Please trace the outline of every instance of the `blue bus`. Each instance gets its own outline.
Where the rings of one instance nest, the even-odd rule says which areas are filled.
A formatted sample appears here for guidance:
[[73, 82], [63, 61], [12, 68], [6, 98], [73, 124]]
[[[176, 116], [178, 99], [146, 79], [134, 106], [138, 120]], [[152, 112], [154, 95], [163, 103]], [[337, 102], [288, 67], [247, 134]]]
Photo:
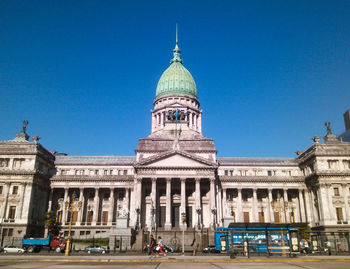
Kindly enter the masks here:
[[234, 252], [237, 254], [241, 253], [245, 255], [249, 255], [249, 253], [257, 253], [259, 254], [264, 253], [268, 254], [281, 253], [299, 252], [299, 241], [297, 229], [288, 226], [288, 225], [274, 224], [242, 223], [233, 223], [228, 227], [218, 227], [215, 231], [215, 245], [217, 250], [221, 252]]

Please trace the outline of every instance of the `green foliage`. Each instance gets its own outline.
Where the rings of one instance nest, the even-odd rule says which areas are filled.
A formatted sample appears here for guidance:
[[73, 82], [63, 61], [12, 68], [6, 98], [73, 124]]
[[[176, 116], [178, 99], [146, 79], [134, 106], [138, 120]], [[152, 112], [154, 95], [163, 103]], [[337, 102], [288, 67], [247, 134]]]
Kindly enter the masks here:
[[45, 213], [45, 226], [48, 230], [48, 234], [52, 236], [58, 236], [60, 232], [61, 228], [61, 227], [57, 221], [56, 220], [56, 213], [52, 210]]
[[311, 229], [308, 224], [306, 224], [302, 227], [298, 228], [298, 232], [301, 239], [304, 239], [309, 240], [310, 238], [310, 233], [308, 233], [312, 230]]

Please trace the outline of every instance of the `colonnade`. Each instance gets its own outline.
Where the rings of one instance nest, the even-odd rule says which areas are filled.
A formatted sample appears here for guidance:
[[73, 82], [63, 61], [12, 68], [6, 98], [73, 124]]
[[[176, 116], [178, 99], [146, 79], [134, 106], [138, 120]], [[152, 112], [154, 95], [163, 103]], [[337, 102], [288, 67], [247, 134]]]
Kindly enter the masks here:
[[[188, 111], [187, 110], [186, 119], [184, 119], [188, 121], [188, 125], [190, 129], [196, 130], [201, 132], [201, 113], [200, 113]], [[152, 126], [154, 130], [155, 129], [161, 128], [165, 126], [166, 116], [167, 111], [165, 110], [164, 110], [153, 114], [154, 120], [153, 118], [153, 122]]]
[[[91, 187], [83, 188], [71, 188], [65, 187], [64, 192], [63, 199], [58, 199], [57, 204], [59, 215], [57, 217], [61, 220], [62, 224], [67, 225], [69, 221], [68, 214], [68, 210], [67, 206], [68, 204], [72, 205], [73, 210], [72, 219], [74, 225], [111, 225], [115, 223], [116, 219], [121, 213], [122, 210], [128, 214], [130, 205], [130, 188], [89, 188]], [[50, 190], [49, 199], [49, 210], [51, 210], [53, 206], [53, 201], [54, 193], [59, 191], [60, 188], [54, 188]], [[76, 196], [74, 202], [72, 199], [74, 191]]]

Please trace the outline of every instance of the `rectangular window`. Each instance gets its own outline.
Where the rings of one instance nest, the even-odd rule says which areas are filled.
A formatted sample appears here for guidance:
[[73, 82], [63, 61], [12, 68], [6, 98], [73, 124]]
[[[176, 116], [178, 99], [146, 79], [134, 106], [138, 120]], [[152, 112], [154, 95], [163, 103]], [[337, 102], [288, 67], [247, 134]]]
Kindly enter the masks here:
[[228, 176], [228, 170], [225, 170], [224, 172], [225, 176]]
[[343, 160], [343, 163], [344, 169], [350, 169], [350, 160]]
[[127, 170], [124, 170], [124, 175], [127, 175]]
[[267, 172], [268, 176], [272, 176], [272, 171], [268, 170]]
[[245, 223], [249, 223], [249, 212], [243, 212], [244, 214], [244, 221]]
[[113, 170], [110, 170], [110, 175], [113, 175]]
[[93, 211], [88, 211], [87, 218], [87, 222], [90, 223], [92, 222], [93, 216]]
[[3, 186], [0, 186], [0, 194], [2, 194], [3, 190]]
[[108, 174], [108, 170], [104, 170], [104, 175], [107, 175]]
[[14, 195], [18, 194], [18, 186], [13, 186], [13, 189], [12, 194], [16, 194]]
[[85, 231], [80, 231], [80, 235], [85, 235]]
[[336, 187], [334, 189], [334, 196], [340, 196], [339, 189], [340, 188]]
[[1, 158], [0, 161], [0, 167], [8, 167], [9, 163], [9, 159], [8, 158], [4, 159], [6, 158]]
[[99, 170], [95, 170], [95, 175], [99, 175]]
[[264, 223], [265, 222], [264, 217], [264, 212], [258, 212], [259, 221], [260, 223]]
[[8, 234], [8, 230], [9, 229], [5, 228], [3, 230], [3, 236], [7, 236]]
[[9, 210], [8, 219], [14, 219], [15, 217], [16, 210], [16, 206], [10, 206]]
[[328, 160], [328, 165], [329, 169], [337, 169], [338, 167], [338, 161], [336, 160]]
[[91, 231], [86, 231], [86, 235], [90, 235], [91, 233]]
[[8, 236], [13, 236], [13, 230], [11, 227], [8, 231]]
[[233, 170], [230, 170], [230, 176], [233, 176]]
[[274, 212], [274, 222], [276, 223], [280, 223], [280, 219], [279, 212]]
[[108, 219], [108, 211], [103, 211], [102, 214], [102, 221], [103, 223], [107, 223]]
[[336, 212], [337, 218], [338, 221], [342, 221], [343, 219], [343, 213], [342, 208], [336, 208]]

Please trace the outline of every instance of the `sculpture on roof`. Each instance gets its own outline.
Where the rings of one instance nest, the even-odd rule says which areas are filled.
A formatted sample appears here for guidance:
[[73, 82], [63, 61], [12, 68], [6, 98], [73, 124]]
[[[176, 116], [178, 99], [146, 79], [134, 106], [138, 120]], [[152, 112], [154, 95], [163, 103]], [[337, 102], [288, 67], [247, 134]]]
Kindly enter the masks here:
[[23, 123], [22, 129], [22, 133], [26, 133], [26, 127], [29, 123], [28, 120], [24, 120]]
[[320, 137], [314, 136], [312, 139], [317, 145], [321, 139], [321, 135]]
[[327, 129], [327, 135], [331, 135], [332, 133], [330, 126], [332, 124], [330, 122], [326, 122], [325, 125]]

